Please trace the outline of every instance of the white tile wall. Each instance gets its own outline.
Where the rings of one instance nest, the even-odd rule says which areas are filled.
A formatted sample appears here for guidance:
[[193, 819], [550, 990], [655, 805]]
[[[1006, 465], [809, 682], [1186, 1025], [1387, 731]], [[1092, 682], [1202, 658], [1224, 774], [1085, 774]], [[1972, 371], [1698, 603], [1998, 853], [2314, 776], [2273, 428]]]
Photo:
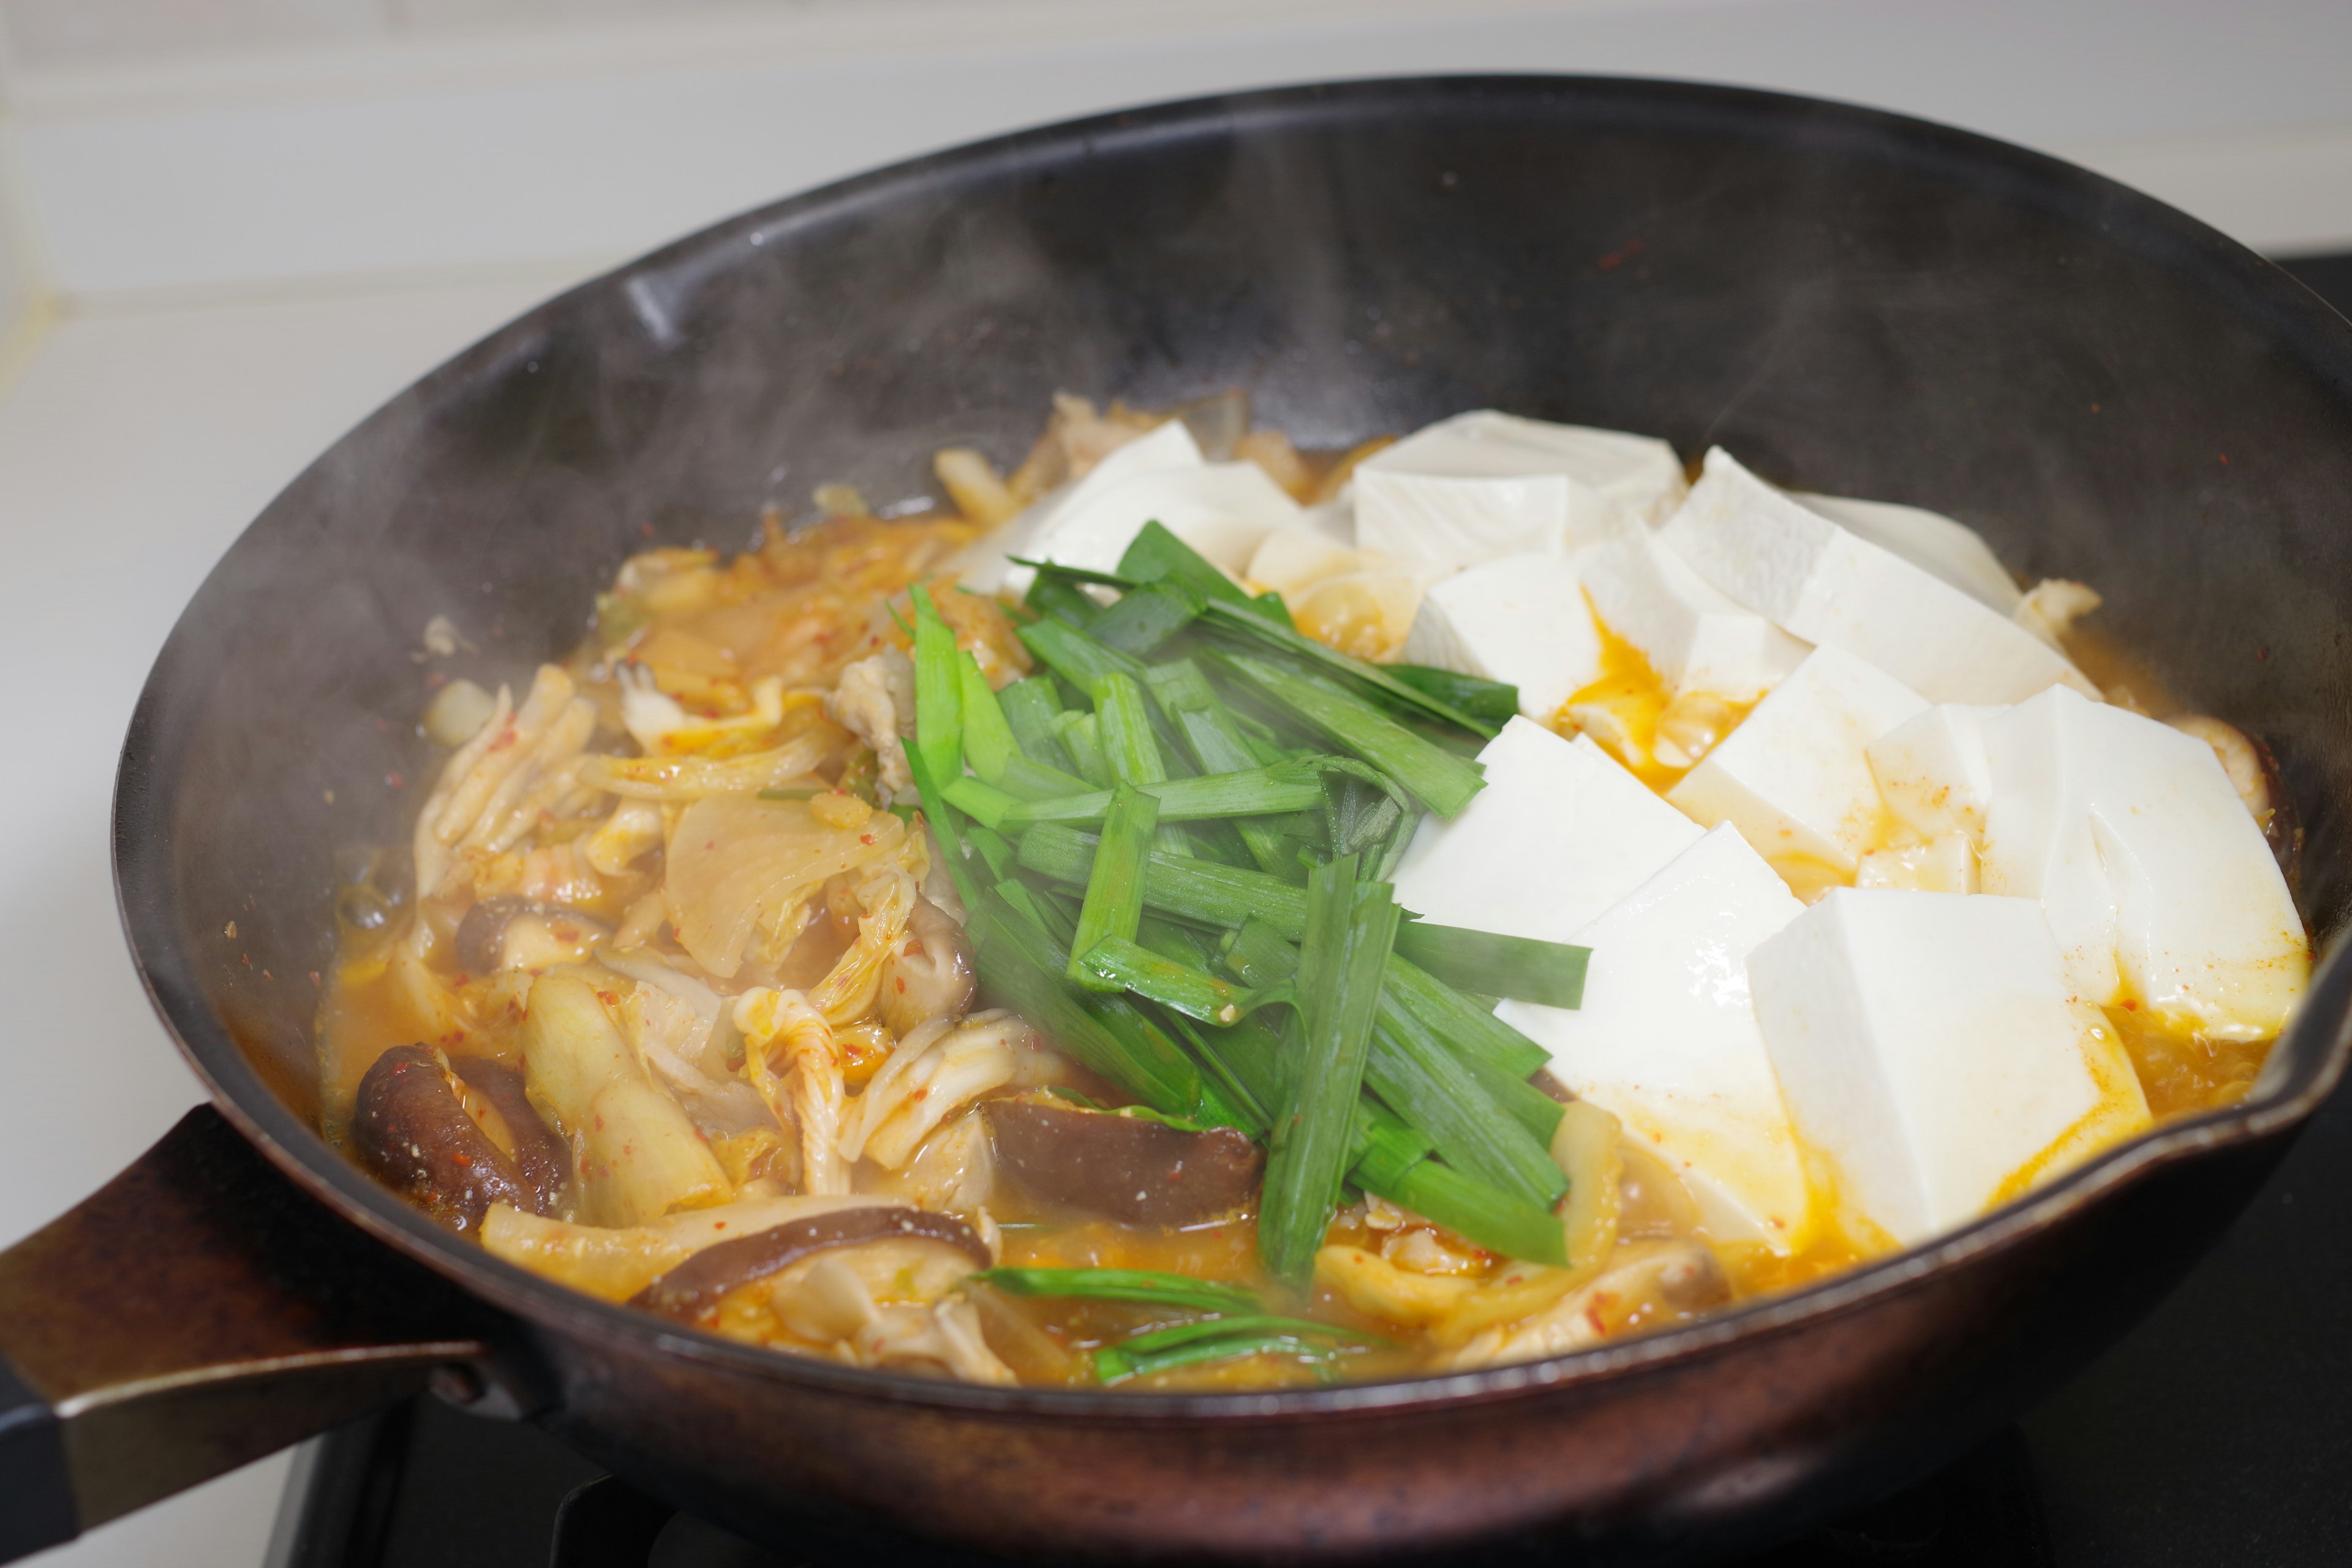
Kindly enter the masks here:
[[385, 31], [388, 21], [381, 0], [0, 0], [0, 19], [17, 63], [30, 68], [156, 58], [190, 52], [369, 37]]

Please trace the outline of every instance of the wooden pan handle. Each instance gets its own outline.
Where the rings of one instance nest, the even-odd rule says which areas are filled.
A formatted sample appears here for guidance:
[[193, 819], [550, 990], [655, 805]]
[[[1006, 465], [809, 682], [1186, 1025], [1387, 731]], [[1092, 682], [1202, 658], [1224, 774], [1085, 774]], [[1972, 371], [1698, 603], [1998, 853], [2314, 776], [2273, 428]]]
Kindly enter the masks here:
[[460, 1368], [481, 1387], [499, 1317], [437, 1277], [374, 1242], [287, 1181], [208, 1105], [191, 1111], [159, 1143], [96, 1194], [0, 1257], [0, 1563], [25, 1555], [423, 1389], [438, 1368]]

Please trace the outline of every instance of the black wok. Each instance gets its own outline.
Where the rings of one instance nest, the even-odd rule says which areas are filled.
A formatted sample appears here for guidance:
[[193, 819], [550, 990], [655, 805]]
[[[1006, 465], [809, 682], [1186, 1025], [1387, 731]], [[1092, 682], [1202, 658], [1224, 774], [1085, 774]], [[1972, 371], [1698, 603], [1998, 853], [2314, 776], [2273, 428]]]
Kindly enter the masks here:
[[380, 1190], [314, 1135], [310, 1026], [331, 949], [339, 850], [402, 840], [421, 779], [419, 628], [444, 613], [478, 648], [469, 673], [509, 680], [578, 637], [595, 587], [648, 540], [744, 543], [761, 506], [842, 479], [878, 500], [922, 493], [929, 450], [954, 440], [1013, 459], [1057, 387], [1158, 405], [1236, 384], [1303, 444], [1336, 445], [1476, 405], [1731, 446], [1769, 476], [1813, 489], [1928, 503], [1978, 526], [2014, 566], [2096, 583], [2106, 630], [2183, 696], [2267, 738], [2309, 829], [2304, 889], [2315, 929], [2334, 931], [2352, 898], [2352, 330], [2268, 264], [2180, 215], [2078, 170], [1975, 137], [1873, 112], [1718, 88], [1573, 79], [1486, 79], [1312, 87], [1142, 110], [1011, 137], [872, 174], [723, 224], [555, 300], [404, 392], [306, 470], [230, 551], [174, 630], [133, 717], [118, 785], [115, 850], [124, 922], [158, 1008], [216, 1100], [94, 1200], [0, 1259], [0, 1537], [26, 1551], [417, 1387], [541, 1422], [648, 1490], [756, 1536], [812, 1501], [995, 1549], [1131, 1555], [1349, 1554], [1549, 1530], [1599, 1555], [1684, 1555], [1786, 1530], [1923, 1472], [2052, 1388], [2158, 1299], [2220, 1232], [2343, 1071], [2352, 969], [2336, 953], [2247, 1103], [2162, 1130], [1935, 1245], [1697, 1326], [1554, 1362], [1407, 1384], [1252, 1396], [1135, 1397], [947, 1385], [766, 1355], [566, 1293], [485, 1258]]

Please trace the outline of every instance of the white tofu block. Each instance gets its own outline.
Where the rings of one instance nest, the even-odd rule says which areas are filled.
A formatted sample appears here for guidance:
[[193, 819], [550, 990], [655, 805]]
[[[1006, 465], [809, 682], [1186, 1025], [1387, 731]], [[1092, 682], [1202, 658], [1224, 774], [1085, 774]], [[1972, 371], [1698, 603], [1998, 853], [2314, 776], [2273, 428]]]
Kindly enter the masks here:
[[1038, 500], [1001, 528], [983, 537], [957, 566], [965, 586], [975, 593], [1025, 593], [1034, 576], [1034, 569], [1013, 564], [1010, 556], [1040, 559], [1035, 551], [1064, 518], [1108, 490], [1140, 474], [1202, 468], [1206, 462], [1193, 437], [1181, 420], [1171, 419], [1113, 450], [1079, 479]]
[[1539, 940], [1564, 941], [1698, 840], [1702, 831], [1585, 737], [1570, 742], [1524, 718], [1513, 718], [1479, 754], [1486, 784], [1452, 822], [1425, 816], [1394, 878], [1401, 906], [1433, 921]]
[[2056, 943], [2038, 905], [2027, 900], [1837, 889], [1756, 950], [1748, 963], [1757, 1016], [1790, 1116], [1803, 1139], [1836, 1170], [1838, 1199], [1847, 1211], [1909, 1246], [1959, 1225], [2149, 1125], [2148, 1110], [2127, 1055], [2097, 1011], [2072, 1001]]
[[2056, 689], [1990, 721], [1983, 729], [1992, 788], [1982, 858], [1985, 889], [2042, 900], [2081, 999], [2104, 1005], [2128, 1000], [2160, 1026], [2240, 1041], [2268, 1038], [2279, 1033], [2308, 982], [2309, 942], [2276, 860], [2209, 744], [2158, 722]]
[[1906, 827], [1925, 839], [1958, 832], [1981, 842], [1991, 784], [1982, 736], [1983, 723], [2006, 710], [1995, 706], [1938, 704], [1872, 741], [1865, 752], [1887, 809]]
[[1979, 892], [1979, 859], [1975, 845], [1968, 835], [1953, 831], [1924, 841], [1865, 851], [1860, 858], [1854, 876], [1854, 887], [1962, 894]]
[[1803, 1160], [1751, 1006], [1747, 971], [1748, 953], [1803, 910], [1781, 879], [1728, 827], [1717, 829], [1570, 939], [1592, 949], [1581, 1008], [1570, 1012], [1507, 1000], [1496, 1015], [1552, 1052], [1552, 1070], [1572, 1091], [1609, 1110], [1672, 1166], [1696, 1198], [1708, 1229], [1720, 1241], [1759, 1241], [1782, 1255], [1806, 1243], [1813, 1212]]
[[1562, 554], [1664, 518], [1686, 489], [1680, 460], [1666, 442], [1625, 433], [1548, 423], [1476, 410], [1430, 426], [1362, 461], [1353, 473], [1358, 544], [1451, 570], [1507, 554], [1532, 552]]
[[1255, 463], [1240, 462], [1155, 470], [1133, 476], [1058, 510], [1031, 542], [1032, 559], [1110, 573], [1147, 522], [1157, 521], [1229, 574], [1240, 575], [1270, 532], [1296, 524], [1304, 510]]
[[1708, 452], [1701, 479], [1660, 536], [1714, 586], [1799, 638], [1850, 652], [1895, 677], [1932, 701], [2010, 704], [2062, 682], [2095, 697], [2097, 689], [2054, 648], [1968, 593], [1838, 524], [1749, 473], [1720, 447]]
[[1553, 556], [1517, 554], [1485, 563], [1434, 583], [1423, 597], [1403, 649], [1404, 660], [1517, 686], [1520, 712], [1541, 723], [1553, 718], [1572, 693], [1601, 677], [1601, 645], [1573, 561]]
[[1706, 692], [1738, 704], [1754, 700], [1783, 679], [1804, 658], [1808, 646], [1717, 591], [1651, 532], [1641, 531], [1627, 533], [1580, 557], [1581, 575], [1600, 622], [1640, 651], [1664, 683], [1676, 693]]
[[1851, 655], [1826, 647], [1816, 649], [1731, 732], [1667, 792], [1668, 801], [1709, 827], [1728, 821], [1769, 861], [1811, 860], [1851, 876], [1861, 855], [1883, 837], [1885, 807], [1865, 754], [1869, 742], [1927, 710], [1927, 702], [1899, 681]]
[[1990, 546], [1973, 529], [1942, 514], [1904, 504], [1805, 492], [1789, 492], [1798, 500], [1860, 537], [1895, 553], [1970, 595], [2001, 615], [2012, 616], [2025, 595]]

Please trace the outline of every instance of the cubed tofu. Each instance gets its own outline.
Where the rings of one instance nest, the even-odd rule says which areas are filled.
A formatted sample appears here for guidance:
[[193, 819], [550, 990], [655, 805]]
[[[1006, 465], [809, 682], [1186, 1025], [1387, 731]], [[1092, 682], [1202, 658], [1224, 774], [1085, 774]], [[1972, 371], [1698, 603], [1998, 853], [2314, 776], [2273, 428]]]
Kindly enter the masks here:
[[1667, 793], [1667, 800], [1704, 826], [1732, 823], [1767, 860], [1780, 866], [1810, 860], [1843, 877], [1853, 875], [1860, 856], [1883, 837], [1885, 810], [1866, 757], [1868, 743], [1928, 708], [1926, 701], [1897, 679], [1834, 647], [1819, 647]]
[[1454, 820], [1425, 816], [1394, 878], [1398, 903], [1430, 921], [1538, 940], [1562, 941], [1652, 876], [1701, 837], [1701, 830], [1584, 737], [1570, 742], [1524, 718], [1513, 718], [1479, 754], [1486, 785]]
[[1706, 458], [1702, 479], [1661, 531], [1661, 537], [1716, 588], [1801, 639], [1854, 654], [1901, 680], [1932, 701], [2011, 704], [2060, 683], [2096, 697], [2096, 689], [2057, 650], [1969, 594], [1841, 525], [1754, 476], [1719, 447]]
[[1896, 503], [1792, 491], [1792, 497], [1860, 537], [1902, 557], [1975, 597], [2001, 615], [2013, 616], [2024, 595], [1982, 536], [1956, 520], [1921, 508]]
[[1600, 622], [1642, 653], [1657, 675], [1675, 693], [1706, 692], [1736, 703], [1752, 702], [1789, 676], [1809, 651], [1805, 644], [1720, 593], [1647, 530], [1628, 532], [1580, 558], [1580, 574]]
[[1813, 1212], [1803, 1159], [1757, 1024], [1746, 974], [1749, 952], [1803, 912], [1796, 897], [1736, 832], [1727, 826], [1710, 833], [1570, 939], [1592, 949], [1581, 1007], [1565, 1010], [1506, 1000], [1496, 1014], [1552, 1053], [1551, 1072], [1574, 1092], [1610, 1111], [1671, 1165], [1693, 1194], [1709, 1230], [1718, 1240], [1760, 1242], [1782, 1255], [1806, 1244]]
[[1677, 503], [1686, 489], [1680, 460], [1664, 441], [1620, 432], [1552, 424], [1477, 410], [1429, 426], [1360, 463], [1353, 474], [1358, 545], [1446, 570], [1464, 567], [1505, 555], [1530, 552], [1559, 554], [1602, 541], [1628, 527], [1654, 524]]
[[1980, 844], [1991, 787], [1982, 735], [1983, 723], [2006, 710], [1997, 706], [1938, 704], [1872, 741], [1866, 749], [1868, 762], [1888, 811], [1912, 833], [1926, 839], [1958, 832]]
[[2239, 1041], [2268, 1038], [2279, 1033], [2309, 980], [2309, 942], [2277, 861], [2210, 745], [2168, 726], [2059, 688], [1990, 720], [1983, 730], [1991, 788], [1981, 862], [1985, 891], [2040, 900], [2081, 1000], [2103, 1005], [2129, 1002], [2159, 1026]]
[[1009, 558], [1045, 559], [1036, 553], [1065, 520], [1103, 494], [1131, 479], [1149, 473], [1201, 468], [1206, 461], [1196, 441], [1181, 420], [1171, 419], [1109, 452], [1082, 477], [1039, 499], [1003, 526], [984, 536], [958, 565], [964, 585], [978, 593], [1025, 593], [1034, 575], [1034, 569], [1013, 564]]
[[1927, 839], [1871, 849], [1862, 854], [1853, 880], [1855, 887], [1965, 894], [1979, 892], [1979, 858], [1975, 844], [1967, 834], [1953, 832]]
[[1465, 570], [1433, 584], [1422, 600], [1402, 652], [1405, 660], [1517, 686], [1520, 712], [1541, 723], [1554, 717], [1570, 695], [1601, 676], [1601, 646], [1573, 560], [1552, 556], [1525, 554], [1502, 557]]
[[2098, 1011], [2073, 1000], [2056, 942], [2037, 902], [2021, 899], [1836, 889], [1749, 955], [1748, 973], [1762, 1037], [1797, 1131], [1836, 1172], [1836, 1198], [1845, 1215], [1911, 1246], [1954, 1227], [2148, 1126], [2149, 1114], [2128, 1056]]

